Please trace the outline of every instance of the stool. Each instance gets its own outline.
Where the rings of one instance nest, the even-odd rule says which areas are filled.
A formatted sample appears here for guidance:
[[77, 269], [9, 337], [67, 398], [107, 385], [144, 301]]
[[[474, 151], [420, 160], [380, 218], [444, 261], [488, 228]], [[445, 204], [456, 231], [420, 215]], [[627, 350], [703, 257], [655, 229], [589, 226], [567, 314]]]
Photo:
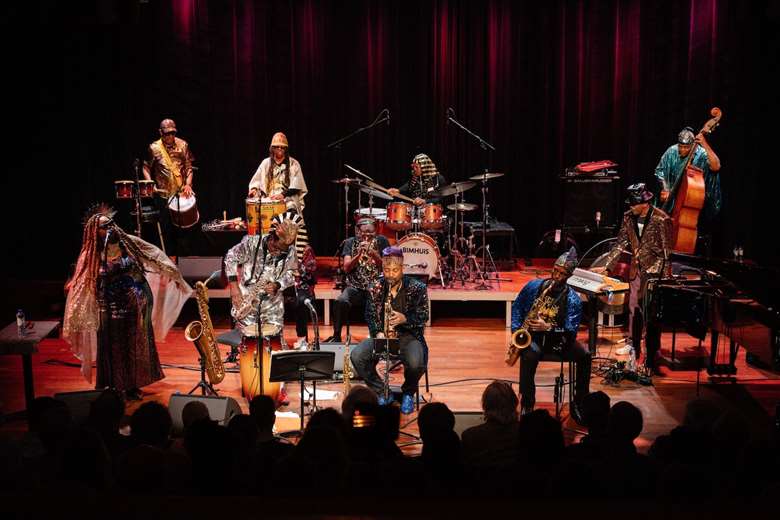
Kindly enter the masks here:
[[224, 361], [224, 363], [236, 363], [238, 360], [238, 356], [239, 348], [242, 342], [242, 335], [239, 329], [235, 328], [230, 331], [218, 335], [216, 338], [216, 343], [230, 346], [230, 352]]
[[[399, 355], [391, 353], [389, 355], [389, 362], [385, 367], [386, 370], [385, 379], [386, 390], [384, 394], [401, 393], [400, 387], [389, 385], [389, 374], [398, 367], [403, 365], [403, 361]], [[429, 393], [428, 366], [428, 349], [427, 342], [423, 339], [422, 343], [424, 351], [424, 373], [426, 393]], [[415, 401], [416, 409], [419, 410], [420, 400], [419, 383], [415, 395]], [[384, 352], [378, 355], [380, 360], [384, 359]]]
[[[565, 360], [563, 355], [557, 353], [547, 352], [543, 352], [538, 363], [547, 362], [556, 362], [560, 363], [560, 370], [559, 375], [555, 377], [554, 390], [555, 416], [557, 420], [560, 420], [564, 401], [565, 387], [568, 386], [569, 408], [571, 409], [574, 399], [574, 389], [576, 381], [576, 377], [575, 362], [571, 360]], [[564, 376], [564, 362], [568, 363], [568, 381]], [[518, 365], [518, 371], [520, 372], [523, 360], [521, 356]]]

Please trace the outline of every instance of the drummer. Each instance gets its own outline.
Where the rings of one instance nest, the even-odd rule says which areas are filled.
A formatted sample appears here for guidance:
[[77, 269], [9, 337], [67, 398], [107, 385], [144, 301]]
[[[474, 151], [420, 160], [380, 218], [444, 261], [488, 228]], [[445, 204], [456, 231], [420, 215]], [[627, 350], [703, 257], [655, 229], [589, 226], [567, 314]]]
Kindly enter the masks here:
[[187, 233], [177, 228], [171, 224], [168, 208], [168, 202], [171, 197], [179, 196], [187, 198], [194, 196], [193, 183], [194, 158], [189, 145], [186, 141], [176, 136], [177, 130], [175, 121], [171, 119], [163, 119], [159, 126], [160, 139], [153, 142], [148, 146], [147, 157], [143, 165], [143, 174], [146, 180], [154, 180], [156, 185], [156, 204], [163, 234], [164, 250], [169, 256], [173, 257], [187, 253], [186, 238]]
[[433, 161], [425, 154], [418, 154], [413, 159], [411, 165], [411, 178], [399, 188], [391, 188], [387, 190], [389, 194], [396, 197], [400, 194], [414, 199], [414, 205], [420, 206], [426, 203], [441, 203], [441, 199], [430, 193], [446, 185], [446, 181], [443, 175], [439, 173]]
[[[273, 135], [269, 150], [269, 156], [263, 159], [249, 183], [248, 198], [262, 197], [276, 201], [284, 201], [288, 210], [294, 210], [303, 218], [304, 198], [307, 193], [307, 189], [300, 163], [289, 155], [288, 139], [284, 133], [278, 132]], [[301, 261], [308, 241], [306, 226], [302, 225], [299, 229], [296, 244], [299, 262]]]

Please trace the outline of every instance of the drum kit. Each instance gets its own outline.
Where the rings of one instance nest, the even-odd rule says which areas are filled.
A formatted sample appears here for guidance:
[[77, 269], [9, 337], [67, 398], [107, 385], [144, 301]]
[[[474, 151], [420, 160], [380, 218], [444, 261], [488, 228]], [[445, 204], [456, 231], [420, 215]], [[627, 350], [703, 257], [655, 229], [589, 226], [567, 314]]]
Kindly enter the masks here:
[[[377, 233], [386, 236], [390, 242], [401, 248], [404, 253], [404, 270], [406, 274], [421, 275], [438, 280], [443, 287], [452, 287], [456, 279], [462, 283], [480, 281], [484, 286], [488, 278], [477, 260], [473, 233], [467, 238], [464, 228], [465, 213], [476, 210], [480, 206], [464, 201], [464, 193], [477, 185], [477, 181], [483, 181], [483, 212], [485, 214], [486, 182], [490, 179], [501, 177], [504, 173], [486, 173], [474, 176], [470, 180], [451, 183], [429, 193], [432, 198], [443, 199], [454, 196], [454, 200], [451, 204], [427, 203], [417, 206], [411, 198], [400, 195], [394, 196], [386, 189], [361, 172], [347, 165], [352, 170], [366, 179], [346, 177], [330, 181], [344, 186], [345, 208], [345, 237], [349, 237], [351, 226], [349, 219], [349, 190], [353, 185], [358, 190], [358, 207], [352, 213], [354, 223], [364, 218], [370, 218], [375, 221]], [[374, 207], [374, 199], [388, 201], [385, 208]], [[362, 205], [362, 193], [368, 196], [367, 206]], [[445, 214], [445, 207], [451, 214]], [[482, 266], [486, 265], [483, 257]]]

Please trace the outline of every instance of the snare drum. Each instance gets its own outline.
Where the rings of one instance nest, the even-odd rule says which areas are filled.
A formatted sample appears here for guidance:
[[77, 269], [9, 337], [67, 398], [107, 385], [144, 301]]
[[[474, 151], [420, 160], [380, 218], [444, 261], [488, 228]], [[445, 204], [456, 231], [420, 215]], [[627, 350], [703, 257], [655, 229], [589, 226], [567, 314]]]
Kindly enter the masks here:
[[422, 229], [427, 230], [438, 230], [442, 229], [444, 225], [442, 204], [428, 203], [419, 208], [420, 214], [420, 220]]
[[411, 204], [402, 202], [392, 202], [387, 205], [387, 215], [386, 226], [391, 229], [397, 231], [405, 231], [410, 229], [412, 225], [412, 213], [413, 207]]
[[115, 195], [117, 199], [132, 199], [134, 196], [134, 181], [130, 180], [120, 180], [118, 181], [114, 181], [115, 191]]
[[154, 198], [156, 184], [154, 180], [139, 180], [139, 190], [141, 198]]
[[274, 216], [284, 213], [286, 210], [286, 203], [283, 201], [278, 201], [267, 198], [262, 198], [260, 205], [260, 227], [263, 235], [267, 234], [271, 228], [271, 221]]
[[168, 204], [168, 207], [171, 218], [172, 224], [180, 228], [186, 229], [195, 225], [199, 220], [199, 214], [195, 196], [188, 197], [181, 196], [171, 198]]
[[425, 275], [429, 278], [440, 278], [440, 271], [439, 267], [441, 255], [435, 240], [430, 236], [424, 233], [412, 233], [403, 237], [398, 241], [398, 245], [403, 251], [403, 255], [404, 274], [419, 275]]

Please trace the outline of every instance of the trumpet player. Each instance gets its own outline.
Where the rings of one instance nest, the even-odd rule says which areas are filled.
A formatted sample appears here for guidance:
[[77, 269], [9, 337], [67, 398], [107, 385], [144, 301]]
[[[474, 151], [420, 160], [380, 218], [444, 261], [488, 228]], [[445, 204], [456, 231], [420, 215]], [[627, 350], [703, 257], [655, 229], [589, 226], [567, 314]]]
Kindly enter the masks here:
[[378, 284], [370, 293], [370, 300], [366, 309], [366, 316], [371, 337], [362, 341], [351, 353], [351, 361], [358, 374], [379, 396], [379, 405], [389, 404], [394, 400], [392, 393], [387, 400], [384, 396], [384, 386], [376, 371], [378, 359], [374, 351], [374, 338], [397, 337], [399, 344], [399, 354], [404, 367], [404, 380], [402, 386], [401, 413], [410, 415], [414, 410], [414, 396], [420, 378], [424, 372], [427, 361], [427, 348], [423, 333], [428, 317], [428, 301], [427, 286], [422, 282], [412, 277], [403, 275], [403, 251], [397, 247], [386, 247], [382, 253], [382, 267], [383, 275]]
[[282, 331], [284, 323], [284, 300], [281, 292], [294, 285], [297, 266], [296, 253], [294, 246], [300, 216], [291, 211], [273, 217], [271, 231], [266, 235], [246, 235], [241, 242], [228, 251], [224, 259], [225, 271], [229, 281], [230, 293], [234, 312], [243, 307], [251, 299], [253, 294], [262, 292], [262, 297], [259, 302], [260, 316], [254, 304], [245, 316], [236, 316], [237, 326], [244, 337], [258, 337], [257, 325], [259, 320], [264, 330], [271, 330], [270, 335], [275, 335]]
[[375, 221], [369, 218], [364, 218], [359, 220], [355, 227], [355, 236], [347, 240], [342, 248], [343, 264], [346, 273], [345, 286], [342, 292], [334, 302], [333, 311], [333, 334], [325, 342], [341, 342], [341, 332], [344, 321], [348, 316], [349, 310], [352, 306], [359, 306], [363, 309], [368, 299], [368, 291], [377, 284], [381, 274], [382, 262], [380, 252], [391, 245], [384, 235], [377, 235]]
[[[572, 248], [557, 259], [554, 265], [551, 278], [547, 279], [535, 279], [526, 284], [513, 302], [511, 330], [514, 338], [517, 330], [526, 326], [532, 342], [520, 351], [521, 364], [520, 373], [521, 413], [525, 414], [533, 410], [535, 403], [535, 374], [540, 359], [545, 352], [553, 352], [576, 362], [576, 383], [574, 395], [574, 404], [571, 410], [571, 416], [579, 423], [581, 422], [580, 403], [583, 397], [588, 393], [591, 367], [591, 356], [586, 346], [575, 340], [582, 315], [582, 303], [576, 292], [567, 285], [567, 281], [574, 271], [577, 265], [576, 251]], [[551, 301], [545, 307], [554, 311], [543, 316], [526, 318], [535, 301], [542, 294]]]

